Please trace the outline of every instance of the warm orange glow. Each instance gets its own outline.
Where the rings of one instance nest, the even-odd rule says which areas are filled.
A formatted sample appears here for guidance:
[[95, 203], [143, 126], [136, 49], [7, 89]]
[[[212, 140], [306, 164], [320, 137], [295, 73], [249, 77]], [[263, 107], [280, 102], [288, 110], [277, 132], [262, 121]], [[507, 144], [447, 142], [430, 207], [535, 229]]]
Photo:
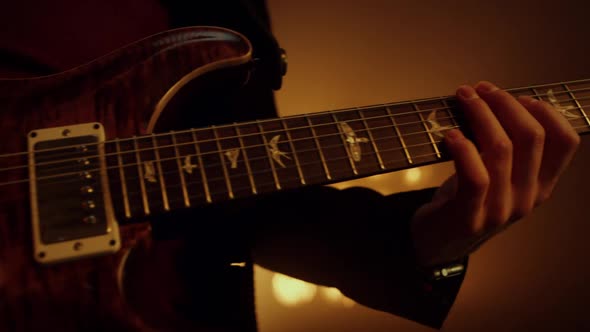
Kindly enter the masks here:
[[409, 184], [414, 184], [420, 181], [422, 176], [422, 170], [419, 168], [411, 168], [413, 169], [409, 169], [404, 172], [404, 180]]
[[348, 308], [355, 306], [355, 302], [347, 297], [343, 295], [339, 289], [334, 287], [325, 287], [321, 289], [321, 293], [326, 300], [331, 303], [336, 304], [340, 304]]
[[[283, 116], [455, 94], [456, 87], [486, 79], [508, 88], [539, 83], [559, 82], [590, 77], [588, 32], [588, 1], [573, 1], [565, 5], [555, 2], [523, 1], [463, 2], [472, 5], [451, 6], [445, 1], [414, 1], [401, 6], [399, 1], [378, 0], [356, 1], [300, 1], [268, 0], [275, 34], [288, 55], [289, 66], [282, 90], [277, 91], [277, 103]], [[483, 246], [473, 255], [467, 276], [444, 327], [443, 331], [575, 331], [588, 324], [585, 299], [590, 298], [588, 283], [590, 264], [579, 264], [587, 261], [588, 235], [590, 231], [587, 209], [590, 190], [588, 171], [590, 164], [590, 139], [589, 135], [584, 137], [573, 164], [563, 175], [550, 200], [524, 222], [518, 223]], [[345, 308], [327, 301], [320, 287], [314, 303], [291, 310], [277, 304], [272, 293], [270, 272], [259, 279], [258, 315], [261, 332], [327, 331], [350, 332], [364, 331], [377, 332], [433, 332], [432, 328], [392, 315], [372, 311], [361, 305]], [[454, 173], [453, 162], [420, 167], [420, 180], [413, 181], [415, 174], [406, 178], [406, 171], [333, 185], [340, 190], [353, 185], [369, 187], [386, 194], [438, 186]], [[362, 147], [371, 150], [370, 143]]]
[[272, 283], [273, 293], [277, 301], [281, 304], [288, 307], [298, 306], [299, 305], [309, 303], [313, 300], [317, 292], [317, 286], [298, 279], [281, 274], [275, 273], [272, 278]]

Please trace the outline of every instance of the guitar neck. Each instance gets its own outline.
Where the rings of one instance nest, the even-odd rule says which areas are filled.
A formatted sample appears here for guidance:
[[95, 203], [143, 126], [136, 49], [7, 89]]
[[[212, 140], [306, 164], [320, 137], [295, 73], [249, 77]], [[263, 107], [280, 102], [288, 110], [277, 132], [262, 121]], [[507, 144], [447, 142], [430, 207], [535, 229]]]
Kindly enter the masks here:
[[[115, 210], [121, 217], [132, 218], [173, 210], [313, 185], [321, 185], [445, 161], [449, 159], [441, 144], [444, 131], [453, 128], [466, 129], [454, 95], [435, 98], [263, 120], [109, 141], [106, 145], [108, 171]], [[507, 90], [514, 95], [528, 95], [550, 102], [572, 125], [581, 134], [590, 131], [590, 122], [584, 109], [590, 98], [590, 79], [562, 83], [533, 86]]]

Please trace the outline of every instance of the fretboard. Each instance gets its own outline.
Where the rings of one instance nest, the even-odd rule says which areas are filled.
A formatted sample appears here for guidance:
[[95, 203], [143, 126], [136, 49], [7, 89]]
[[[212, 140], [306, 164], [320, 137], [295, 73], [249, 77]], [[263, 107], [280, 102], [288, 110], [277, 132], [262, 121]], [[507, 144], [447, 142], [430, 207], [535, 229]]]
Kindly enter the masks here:
[[[434, 98], [317, 113], [167, 133], [110, 141], [106, 143], [108, 175], [117, 217], [134, 218], [181, 208], [194, 207], [229, 200], [299, 188], [304, 186], [327, 184], [449, 160], [441, 143], [445, 131], [451, 128], [466, 128], [455, 96]], [[556, 84], [541, 85], [507, 90], [514, 95], [528, 95], [550, 102], [572, 125], [581, 134], [590, 131], [590, 122], [584, 109], [590, 103], [590, 79]]]

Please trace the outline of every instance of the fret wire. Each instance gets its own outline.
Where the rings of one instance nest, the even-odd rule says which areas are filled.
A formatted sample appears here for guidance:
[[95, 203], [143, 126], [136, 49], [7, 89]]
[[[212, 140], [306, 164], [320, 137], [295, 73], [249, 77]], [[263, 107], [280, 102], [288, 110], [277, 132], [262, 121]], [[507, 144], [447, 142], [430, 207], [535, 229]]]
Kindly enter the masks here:
[[[411, 148], [416, 148], [426, 146], [432, 144], [429, 142], [425, 143], [421, 143], [409, 145], [406, 147]], [[253, 174], [261, 174], [271, 170], [271, 168], [264, 169], [260, 169], [256, 171], [253, 171]], [[404, 149], [400, 148], [394, 148], [390, 149], [384, 149], [383, 152], [396, 152]], [[327, 161], [340, 161], [345, 159], [349, 157], [343, 157], [341, 158], [335, 158], [327, 159]], [[309, 162], [307, 163], [302, 163], [302, 166], [312, 165], [317, 164], [313, 162]], [[224, 179], [220, 177], [218, 178], [213, 178], [209, 179], [211, 182]], [[212, 164], [206, 166], [210, 167], [219, 167], [221, 164]], [[361, 156], [367, 156], [373, 154], [370, 152], [366, 152]], [[243, 175], [243, 173], [238, 173], [235, 175]], [[328, 147], [336, 147], [334, 144]], [[304, 152], [312, 151], [316, 151], [314, 150], [307, 150]], [[396, 136], [392, 136], [388, 138], [392, 138]], [[435, 142], [439, 143], [443, 140]], [[263, 158], [258, 158], [261, 159]]]
[[306, 182], [300, 163], [299, 159], [297, 155], [289, 129], [285, 122], [285, 118], [281, 118], [281, 124], [286, 133], [287, 139], [290, 145], [292, 153], [298, 172], [300, 179], [301, 184], [305, 186]]
[[276, 188], [277, 190], [281, 190], [281, 185], [278, 176], [270, 150], [268, 147], [268, 142], [264, 133], [264, 130], [260, 122], [257, 122], [258, 128], [260, 132], [260, 136], [262, 137], [264, 144], [266, 153], [267, 153], [269, 163], [271, 167], [272, 173], [275, 183]]
[[[424, 154], [415, 156], [415, 158], [420, 158], [433, 156], [437, 155], [435, 153], [432, 153], [428, 154]], [[421, 146], [430, 145], [431, 143], [429, 142], [427, 143], [423, 143], [410, 145], [407, 147], [412, 147], [412, 148]], [[340, 158], [333, 158], [329, 160], [331, 161], [339, 161], [343, 160], [348, 157], [342, 157]], [[386, 152], [393, 151], [398, 151], [402, 149], [396, 148], [393, 149], [386, 149], [382, 151]], [[254, 172], [255, 174], [257, 173], [261, 173], [259, 174], [266, 172], [271, 169], [263, 169]], [[318, 164], [320, 164], [315, 162], [312, 162], [308, 163], [302, 164], [302, 166]], [[407, 160], [405, 159], [397, 159], [392, 162], [399, 162], [403, 161], [407, 162]], [[211, 180], [218, 180], [222, 178], [220, 178], [214, 178]], [[60, 181], [60, 183], [65, 183], [68, 181]], [[148, 188], [148, 192], [153, 192], [156, 190], [150, 191]], [[366, 153], [363, 155], [368, 155], [371, 153]], [[437, 143], [441, 142], [442, 141], [438, 141]], [[73, 181], [75, 180], [70, 180]]]
[[[400, 105], [407, 105], [413, 101], [406, 101], [400, 102], [365, 106], [362, 108], [368, 110], [368, 109]], [[8, 154], [0, 155], [0, 158], [5, 158], [28, 154], [28, 152], [17, 152]], [[73, 144], [72, 146], [68, 146], [56, 148], [52, 148], [44, 149], [38, 152], [45, 152], [64, 149], [78, 146]], [[198, 131], [207, 130], [207, 128], [203, 128], [201, 129], [190, 129], [176, 132], [179, 133], [188, 133], [192, 131]], [[351, 107], [350, 109], [346, 109], [330, 111], [326, 112], [338, 113], [346, 112], [356, 109]], [[436, 100], [440, 100], [441, 97], [436, 97], [434, 98], [415, 100], [414, 102], [420, 102]], [[569, 84], [582, 83], [587, 83], [590, 79], [588, 80], [581, 80], [565, 82]], [[526, 89], [532, 87], [524, 87], [526, 88], [518, 87], [520, 88], [503, 89], [508, 92]], [[556, 83], [552, 84], [537, 85], [533, 87], [544, 87], [555, 86]], [[570, 90], [574, 92], [590, 91], [590, 88], [583, 88], [578, 90]], [[234, 124], [220, 125], [218, 128], [221, 128], [234, 126]], [[160, 133], [158, 134], [153, 134], [156, 136], [169, 135], [169, 133]], [[257, 120], [262, 123], [274, 120], [276, 119], [271, 119], [267, 120]], [[290, 116], [290, 118], [304, 117], [306, 114], [295, 116]], [[127, 138], [125, 139], [120, 139], [120, 141], [128, 141], [134, 138]], [[243, 122], [242, 125], [254, 123], [256, 122]], [[578, 100], [583, 100], [590, 99], [590, 97], [586, 98], [581, 98]], [[436, 109], [428, 109], [421, 112], [431, 111]], [[454, 96], [447, 96], [448, 99], [454, 98]], [[447, 108], [435, 108], [438, 110], [442, 110]], [[320, 114], [325, 112], [319, 112], [313, 114]], [[99, 144], [99, 143], [88, 144], [90, 145]], [[401, 113], [397, 115], [404, 115]], [[538, 96], [545, 95], [543, 94]]]
[[357, 113], [360, 117], [361, 118], [372, 145], [375, 152], [381, 169], [383, 170], [386, 168], [384, 164], [380, 153], [378, 148], [376, 144], [376, 140], [374, 138], [364, 115], [362, 109], [357, 109]]
[[[26, 165], [24, 166], [19, 166], [2, 169], [0, 169], [0, 171], [6, 171], [20, 168], [27, 167]], [[8, 155], [0, 156], [1, 157], [6, 157], [15, 156], [18, 154], [12, 154]], [[138, 149], [136, 150], [142, 151], [149, 150], [147, 149]], [[582, 107], [584, 107], [584, 105], [580, 105], [580, 109], [583, 113]], [[590, 98], [581, 98], [578, 100], [585, 100]], [[46, 164], [52, 164], [50, 163], [39, 163], [39, 165]], [[536, 96], [540, 96], [540, 94], [536, 93], [535, 94]], [[106, 156], [113, 155], [111, 154], [106, 154]], [[192, 142], [188, 142], [190, 143], [185, 143], [188, 144], [192, 144]], [[129, 151], [129, 153], [133, 152], [134, 151]], [[577, 90], [573, 90], [571, 91], [575, 91]]]
[[[430, 143], [426, 143], [414, 144], [406, 147], [417, 147], [426, 145], [430, 145], [432, 143], [428, 142]], [[391, 151], [398, 151], [402, 149], [390, 149], [388, 150], [384, 150], [384, 152]], [[336, 158], [334, 159], [329, 160], [332, 161], [344, 159], [345, 158]], [[579, 128], [587, 128], [585, 127], [579, 126], [581, 127], [573, 127], [574, 129]], [[45, 177], [42, 179], [51, 178], [49, 177]], [[302, 164], [302, 166], [308, 165], [306, 164]], [[437, 155], [435, 154], [430, 154], [433, 155]], [[437, 143], [440, 142], [439, 140]], [[394, 137], [393, 135], [392, 137]], [[310, 164], [309, 162], [308, 164]], [[214, 166], [213, 164], [212, 166]], [[262, 171], [264, 171], [263, 169]], [[258, 173], [260, 173], [259, 171]], [[74, 174], [73, 172], [72, 174]], [[64, 182], [63, 180], [62, 182]]]
[[540, 94], [538, 94], [537, 90], [534, 88], [529, 88], [528, 90], [532, 91], [533, 93], [534, 94], [530, 97], [536, 98], [538, 100], [542, 100], [542, 98]]
[[248, 156], [247, 155], [247, 150], [244, 145], [242, 136], [238, 125], [235, 127], [242, 152], [243, 150], [244, 159], [250, 183], [252, 193], [256, 195], [257, 194], [257, 190], [251, 168]]
[[[418, 164], [412, 167], [407, 167], [408, 165], [406, 159], [397, 159], [392, 161], [394, 163], [402, 163], [406, 166], [405, 167], [397, 168], [390, 170], [392, 171], [404, 169], [417, 167], [421, 165], [419, 164]], [[416, 154], [415, 159], [419, 159], [432, 157], [435, 156], [435, 153], [427, 153], [425, 154], [417, 155]], [[370, 174], [366, 174], [366, 176], [370, 176], [380, 174], [384, 172], [375, 172]], [[213, 192], [213, 194], [221, 194], [224, 192], [220, 191], [218, 192]], [[334, 160], [344, 160], [344, 156], [343, 158], [338, 158]], [[260, 185], [269, 185], [272, 183], [264, 183]], [[319, 176], [315, 176], [315, 178], [324, 178]], [[193, 197], [198, 197], [200, 196], [194, 195], [190, 196]], [[336, 179], [335, 179], [337, 183], [340, 180]], [[310, 177], [314, 179], [314, 176]], [[243, 189], [241, 188], [236, 188], [239, 189]]]
[[[424, 132], [414, 132], [412, 133], [406, 134], [403, 136], [407, 136], [415, 134], [420, 134]], [[542, 95], [532, 89], [534, 93], [532, 93], [536, 96]], [[581, 105], [580, 103], [580, 107], [575, 107], [581, 110], [587, 105]], [[15, 167], [13, 167], [9, 169], [0, 169], [0, 171], [4, 171], [11, 170]], [[389, 117], [391, 118], [393, 116], [388, 108]], [[399, 131], [395, 125], [394, 123], [394, 126], [399, 136]], [[148, 149], [146, 149], [135, 149], [138, 151], [144, 151]], [[126, 151], [128, 152], [123, 152], [126, 153], [131, 153], [134, 151]], [[584, 100], [589, 98], [580, 98], [580, 100]], [[310, 124], [309, 128], [313, 128], [313, 125]], [[192, 144], [196, 142], [194, 142], [190, 142], [186, 144]], [[578, 129], [583, 127], [575, 127], [575, 129]], [[448, 117], [447, 119], [453, 119], [452, 117]], [[307, 128], [305, 127], [296, 127], [299, 128]], [[193, 133], [193, 138], [194, 136], [194, 131]], [[316, 138], [316, 143], [317, 141], [317, 136]], [[309, 119], [307, 119], [308, 121], [309, 123]], [[321, 152], [321, 148], [319, 151]], [[107, 155], [111, 155], [113, 154], [109, 154]], [[320, 156], [322, 157], [322, 153]], [[27, 166], [23, 166], [21, 167], [25, 167]], [[292, 140], [295, 141], [297, 140]], [[63, 175], [65, 174], [60, 174]]]
[[[54, 162], [38, 163], [35, 165], [41, 166], [64, 162], [65, 161], [76, 161], [78, 158], [73, 158], [71, 159], [60, 160], [59, 162]], [[394, 115], [392, 115], [373, 117], [368, 119], [388, 118], [392, 116], [398, 116], [402, 114], [398, 114]], [[421, 121], [416, 121], [414, 122], [409, 122], [398, 125], [399, 126], [403, 126], [421, 123]], [[136, 151], [143, 152], [153, 150], [153, 148], [141, 148]], [[417, 134], [421, 134], [425, 133], [421, 131], [419, 132], [415, 132], [404, 134], [405, 136]], [[338, 134], [330, 134], [326, 135], [316, 136], [320, 138], [330, 137], [334, 135], [340, 135]], [[203, 155], [213, 154], [217, 154], [219, 151], [210, 151], [202, 154]], [[190, 145], [196, 142], [186, 142], [184, 143], [178, 144], [178, 146]], [[333, 125], [333, 123], [329, 123], [327, 124], [312, 125], [313, 127], [317, 127], [326, 125]], [[300, 129], [310, 129], [309, 125], [308, 127], [300, 127], [292, 128], [293, 130]], [[378, 129], [389, 128], [389, 126], [385, 126], [381, 127], [376, 127], [373, 129]], [[159, 148], [163, 148], [172, 147], [172, 145], [164, 145]], [[273, 130], [275, 131], [269, 131], [266, 133], [277, 133], [281, 131]], [[14, 167], [12, 168], [0, 169], [0, 171], [5, 170], [11, 170], [16, 168]], [[215, 140], [209, 139], [201, 141], [204, 142], [210, 142]], [[440, 120], [452, 119], [452, 117], [447, 117], [445, 118], [440, 118]], [[253, 134], [246, 134], [242, 137], [253, 136]], [[232, 138], [238, 138], [235, 136], [229, 136], [231, 137], [226, 137], [227, 139]], [[108, 154], [105, 154], [105, 156], [112, 156], [113, 152]], [[305, 139], [295, 139], [294, 141], [307, 140]], [[261, 145], [255, 145], [254, 147], [263, 146]], [[405, 114], [414, 114], [412, 113], [402, 113]], [[127, 152], [136, 152], [134, 150]], [[88, 157], [91, 158], [98, 158], [96, 157]], [[27, 166], [21, 166], [24, 167], [29, 167]], [[179, 132], [175, 132], [178, 134]]]
[[327, 179], [330, 180], [332, 179], [330, 172], [327, 166], [325, 158], [315, 131], [315, 129], [312, 124], [309, 116], [305, 117], [305, 118], [308, 124], [310, 130], [314, 139], [315, 144], [319, 153], [320, 157], [326, 176]]
[[[437, 145], [436, 145], [431, 132], [428, 128], [421, 113], [419, 112], [418, 113], [419, 116], [426, 133], [427, 133], [428, 136], [434, 150], [438, 158], [441, 158], [441, 154], [439, 150]], [[419, 111], [417, 104], [413, 104], [414, 109], [417, 111]]]
[[[440, 108], [435, 108], [422, 110], [419, 112], [426, 112], [442, 110], [451, 110], [454, 108], [448, 107], [442, 107]], [[10, 154], [0, 155], [0, 158], [4, 157], [4, 158], [27, 154], [27, 152], [22, 152], [20, 153], [16, 153]], [[43, 152], [55, 150], [65, 149], [69, 147], [75, 147], [75, 145], [71, 146], [56, 148], [44, 149]], [[4, 170], [8, 170], [15, 169], [29, 166], [18, 166], [15, 167], [0, 169], [0, 171]], [[416, 111], [403, 113], [393, 115], [398, 116], [417, 113]], [[590, 89], [581, 89], [579, 90], [571, 90], [572, 92], [581, 91], [586, 91], [590, 90]], [[586, 100], [590, 99], [590, 97], [583, 98], [579, 98], [578, 100]], [[541, 97], [547, 94], [537, 94], [534, 96]], [[157, 136], [162, 135], [169, 135], [169, 132], [164, 134], [153, 134]], [[321, 124], [317, 125], [312, 126], [319, 126], [330, 125], [332, 124]], [[297, 128], [291, 128], [294, 129], [303, 129], [309, 127], [299, 127]], [[455, 116], [447, 117], [447, 119], [453, 120]], [[400, 124], [403, 125], [407, 125], [415, 123], [410, 121], [410, 123]], [[146, 148], [144, 149], [140, 149], [140, 151], [150, 150], [150, 148]], [[371, 118], [371, 119], [384, 117], [385, 116], [380, 116]], [[563, 100], [567, 103], [573, 100]], [[269, 131], [268, 133], [279, 132], [277, 131]], [[120, 139], [120, 141], [125, 141], [129, 139]], [[365, 110], [372, 108], [370, 107], [365, 107]], [[228, 126], [218, 126], [218, 128], [226, 127]], [[46, 163], [38, 163], [38, 165], [43, 165]], [[197, 131], [204, 130], [207, 128], [196, 130]], [[556, 95], [565, 93], [558, 92]], [[113, 154], [107, 154], [104, 156], [109, 156]], [[181, 133], [184, 131], [179, 131], [176, 133]], [[185, 144], [193, 144], [189, 142], [190, 143], [182, 143]], [[76, 160], [74, 157], [72, 160]], [[64, 160], [59, 161], [63, 162]], [[192, 130], [195, 131], [195, 129]]]
[[141, 158], [139, 153], [137, 139], [133, 140], [134, 145], [138, 171], [139, 177], [139, 181], [142, 195], [142, 199], [144, 211], [144, 213], [146, 216], [150, 214], [150, 209], [148, 201], [147, 194], [144, 181], [144, 176], [142, 168], [142, 163]]
[[211, 204], [212, 200], [208, 184], [208, 182], [206, 174], [201, 155], [199, 146], [196, 135], [196, 131], [191, 131], [194, 143], [196, 155], [198, 160], [202, 181], [205, 193], [206, 201]]
[[536, 89], [537, 88], [530, 88], [533, 92], [534, 96], [538, 98], [536, 99], [543, 101], [543, 99], [541, 95], [541, 94], [538, 93]]
[[224, 175], [225, 180], [229, 198], [234, 200], [234, 196], [231, 183], [227, 169], [219, 137], [216, 129], [214, 125], [211, 128], [214, 134], [215, 139], [218, 150], [219, 158], [220, 156], [220, 161]]
[[152, 136], [152, 143], [154, 147], [154, 152], [159, 176], [161, 193], [163, 202], [163, 206], [165, 211], [169, 211], [170, 209], [169, 205], [167, 192], [161, 164], [159, 151], [157, 143], [156, 138], [153, 134]]
[[390, 116], [391, 121], [396, 132], [401, 145], [402, 145], [404, 151], [407, 159], [410, 164], [413, 164], [413, 162], [406, 145], [405, 142], [397, 125], [394, 117], [389, 107], [385, 107], [387, 112]]
[[572, 99], [575, 104], [582, 114], [585, 120], [587, 125], [590, 127], [590, 122], [587, 116], [579, 102], [570, 89], [566, 83], [563, 83], [562, 86], [564, 87], [568, 94]]
[[337, 118], [335, 114], [332, 114], [332, 117], [338, 130], [340, 138], [343, 144], [348, 156], [348, 160], [352, 169], [354, 174], [358, 176], [358, 171], [354, 162], [351, 149], [348, 143], [344, 138], [345, 134], [342, 130], [340, 123]]
[[505, 90], [509, 92], [514, 91], [521, 89], [536, 88], [550, 87], [562, 84], [571, 84], [586, 83], [590, 82], [590, 79], [584, 79], [580, 80], [576, 80], [572, 81], [564, 82], [551, 83], [534, 85], [526, 87], [522, 87], [506, 89]]
[[171, 137], [174, 147], [175, 156], [181, 183], [183, 198], [185, 207], [190, 207], [191, 205], [186, 184], [186, 182], [182, 166], [180, 153], [179, 153], [177, 141], [174, 133], [172, 130], [171, 135]]
[[[538, 92], [536, 88], [529, 88], [533, 91], [535, 98], [536, 96], [538, 100], [543, 101], [544, 101], [542, 97], [548, 97], [548, 94], [543, 94]], [[553, 94], [556, 95], [561, 94], [558, 92], [557, 94]], [[568, 121], [569, 123], [569, 120]]]
[[[68, 175], [73, 175], [77, 174], [76, 172], [72, 172], [70, 173], [64, 173], [54, 176], [49, 176], [43, 178], [45, 179], [61, 176]], [[416, 134], [423, 134], [422, 130], [421, 132], [416, 132], [405, 134], [405, 136], [408, 136]], [[387, 137], [377, 140], [384, 140], [394, 138], [398, 138], [398, 136], [390, 136], [392, 137]], [[422, 144], [417, 144], [419, 145], [411, 145], [407, 146], [408, 148], [416, 146], [420, 146]], [[318, 151], [316, 150], [306, 150], [305, 151], [301, 151], [299, 152]], [[128, 164], [125, 166], [131, 166], [136, 165], [138, 164]], [[391, 126], [387, 126], [385, 127], [378, 127], [381, 128], [391, 128]], [[326, 146], [326, 148], [331, 148], [337, 146]], [[197, 154], [197, 155], [200, 159], [201, 154]], [[253, 147], [263, 146], [261, 145], [257, 145]], [[165, 160], [170, 160], [170, 158], [166, 159], [162, 159]], [[111, 168], [107, 168], [107, 169], [111, 169], [114, 167], [109, 167]], [[214, 164], [218, 167], [220, 165]], [[327, 136], [332, 136], [330, 135], [324, 135]], [[199, 146], [195, 145], [197, 149], [197, 147]], [[191, 143], [195, 143], [197, 142], [193, 142]], [[130, 153], [133, 152], [132, 150]], [[218, 152], [213, 152], [216, 153]]]
[[121, 187], [123, 198], [123, 202], [125, 214], [125, 217], [129, 219], [131, 216], [130, 205], [128, 195], [126, 182], [123, 165], [120, 144], [118, 140], [115, 140], [115, 145], [117, 153], [117, 158], [119, 167], [119, 174], [121, 181]]
[[[125, 153], [130, 153], [138, 151], [143, 152], [153, 150], [153, 148], [143, 148], [124, 152]], [[28, 167], [26, 164], [25, 166], [0, 169], [0, 171], [6, 171], [15, 169], [19, 168]], [[397, 115], [389, 115], [385, 116], [381, 116], [369, 118], [368, 119], [390, 118], [392, 116], [399, 116]], [[408, 122], [398, 126], [412, 125], [411, 124], [421, 123], [419, 120], [414, 122]], [[425, 133], [421, 131], [419, 132], [415, 132], [404, 134], [404, 136], [407, 136]], [[37, 163], [37, 166], [54, 164], [59, 162], [47, 162], [45, 163]], [[181, 146], [195, 144], [195, 141], [178, 144], [177, 146]], [[209, 151], [200, 155], [216, 154], [219, 152], [217, 151]], [[326, 135], [316, 136], [319, 138], [323, 138], [332, 136], [338, 134], [330, 134]], [[300, 129], [310, 129], [310, 125], [306, 127], [299, 127], [293, 128], [293, 130]], [[71, 158], [73, 159], [60, 160], [59, 163], [66, 161], [74, 161], [78, 158]], [[372, 128], [375, 129], [391, 128], [390, 126], [383, 126]], [[306, 138], [292, 140], [297, 141], [308, 140]], [[446, 118], [440, 118], [440, 120], [452, 119], [452, 117], [448, 117]], [[172, 145], [165, 145], [160, 148], [172, 147]], [[280, 131], [269, 131], [266, 133], [275, 133]], [[113, 152], [108, 154], [105, 154], [105, 156], [112, 156]], [[243, 135], [244, 137], [248, 136], [252, 136], [252, 133], [247, 135]], [[203, 140], [203, 142], [209, 142], [213, 140]], [[254, 145], [253, 147], [258, 147], [264, 145]], [[314, 127], [317, 127], [321, 125], [311, 125]], [[88, 157], [91, 159], [96, 157]], [[228, 138], [234, 138], [233, 136]], [[411, 114], [409, 113], [403, 113], [406, 114]], [[176, 132], [177, 134], [181, 132]], [[193, 132], [194, 137], [195, 132]]]
[[443, 110], [447, 111], [447, 114], [451, 113], [451, 116], [445, 118], [441, 118], [444, 120], [445, 119], [450, 119], [454, 126], [459, 127], [458, 123], [457, 123], [455, 115], [452, 111], [455, 108], [450, 107], [448, 104], [448, 103], [447, 99], [441, 99], [443, 104]]
[[[585, 114], [583, 111], [582, 107], [586, 107], [582, 105], [581, 104], [578, 108]], [[573, 91], [585, 91], [589, 89], [580, 89], [578, 90], [570, 90]], [[5, 157], [10, 156], [15, 154], [10, 154], [12, 155], [8, 155], [0, 156], [1, 157]], [[589, 98], [587, 98], [581, 98], [578, 100], [585, 100]], [[148, 149], [139, 149], [141, 151], [146, 150]], [[580, 128], [584, 128], [582, 127], [575, 127], [576, 129]], [[539, 96], [542, 94], [537, 94], [535, 95]], [[580, 104], [578, 101], [577, 104]], [[1, 172], [3, 170], [1, 169], [0, 169]], [[141, 174], [141, 170], [140, 168], [140, 172]], [[194, 136], [194, 131], [193, 134]], [[559, 94], [558, 92], [557, 94]], [[130, 151], [129, 153], [131, 153]]]

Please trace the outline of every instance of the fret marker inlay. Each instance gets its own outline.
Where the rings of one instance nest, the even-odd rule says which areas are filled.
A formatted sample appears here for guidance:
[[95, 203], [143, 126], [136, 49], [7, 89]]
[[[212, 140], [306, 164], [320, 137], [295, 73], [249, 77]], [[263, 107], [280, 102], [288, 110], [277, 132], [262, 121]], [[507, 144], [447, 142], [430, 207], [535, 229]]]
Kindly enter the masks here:
[[198, 166], [191, 163], [191, 156], [187, 155], [184, 159], [184, 164], [182, 167], [183, 170], [188, 174], [192, 174], [194, 169], [198, 168]]
[[155, 167], [154, 166], [153, 161], [146, 161], [148, 162], [144, 162], [145, 173], [144, 174], [144, 179], [151, 183], [157, 183]]
[[428, 115], [427, 120], [427, 121], [431, 126], [432, 127], [428, 130], [431, 134], [432, 133], [441, 138], [445, 137], [443, 136], [445, 135], [441, 132], [452, 128], [451, 126], [441, 126], [438, 122], [436, 118], [436, 111], [438, 110], [434, 110]]
[[236, 169], [237, 167], [237, 162], [239, 157], [240, 151], [240, 149], [236, 148], [228, 150], [223, 154], [228, 158], [228, 159], [230, 162], [230, 168], [232, 169]]
[[362, 152], [361, 147], [359, 143], [366, 143], [370, 140], [364, 137], [358, 137], [354, 131], [347, 123], [343, 122], [339, 122], [340, 127], [346, 138], [345, 141], [348, 143], [350, 151], [354, 161], [357, 162], [361, 161]]
[[292, 159], [286, 153], [279, 150], [278, 146], [278, 142], [280, 138], [280, 135], [275, 135], [269, 142], [269, 150], [271, 154], [273, 160], [282, 167], [287, 168], [281, 159], [281, 157], [284, 157], [290, 160]]
[[548, 91], [547, 89], [547, 94], [549, 102], [552, 104], [557, 111], [567, 118], [577, 118], [581, 117], [570, 112], [568, 111], [576, 108], [572, 106], [562, 106], [558, 100], [555, 96], [553, 89], [549, 89]]

